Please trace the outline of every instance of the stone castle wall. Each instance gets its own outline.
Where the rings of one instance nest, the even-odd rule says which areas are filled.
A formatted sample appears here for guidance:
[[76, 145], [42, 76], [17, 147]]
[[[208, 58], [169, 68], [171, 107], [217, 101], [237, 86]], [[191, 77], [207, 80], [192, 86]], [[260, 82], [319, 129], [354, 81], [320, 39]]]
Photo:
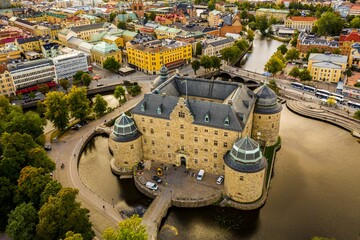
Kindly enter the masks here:
[[235, 171], [227, 166], [225, 166], [225, 178], [224, 182], [225, 192], [232, 200], [243, 203], [248, 203], [253, 202], [257, 200], [262, 196], [265, 182], [266, 168], [258, 172], [252, 173], [243, 173]]
[[137, 163], [143, 159], [142, 148], [142, 137], [138, 137], [138, 138], [132, 141], [128, 142], [118, 142], [114, 141], [110, 136], [109, 139], [109, 147], [111, 150], [113, 154], [115, 161], [115, 166], [120, 169], [125, 169], [132, 170], [132, 169]]
[[262, 133], [261, 134], [260, 137], [260, 141], [266, 143], [266, 146], [271, 146], [275, 144], [277, 142], [279, 134], [281, 112], [274, 114], [260, 114], [254, 113], [253, 118], [253, 123], [251, 139], [252, 137], [254, 140], [258, 140], [258, 132]]

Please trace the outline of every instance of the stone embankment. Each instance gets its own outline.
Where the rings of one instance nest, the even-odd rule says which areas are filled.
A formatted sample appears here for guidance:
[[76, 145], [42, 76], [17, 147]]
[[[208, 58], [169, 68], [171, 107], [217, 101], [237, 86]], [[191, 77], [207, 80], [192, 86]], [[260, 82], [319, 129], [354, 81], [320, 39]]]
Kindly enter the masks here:
[[293, 100], [287, 100], [286, 104], [289, 110], [297, 114], [307, 117], [323, 121], [335, 125], [344, 129], [351, 132], [353, 136], [359, 137], [360, 131], [360, 121], [336, 109], [324, 106], [320, 106], [317, 104], [312, 103]]

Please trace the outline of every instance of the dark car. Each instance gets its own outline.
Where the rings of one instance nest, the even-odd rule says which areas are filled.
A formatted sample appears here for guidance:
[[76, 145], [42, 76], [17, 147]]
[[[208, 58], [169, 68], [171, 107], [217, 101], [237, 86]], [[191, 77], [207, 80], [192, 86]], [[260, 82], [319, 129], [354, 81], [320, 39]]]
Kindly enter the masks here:
[[157, 176], [153, 176], [152, 179], [158, 183], [161, 183], [162, 182], [161, 178]]
[[45, 145], [44, 148], [46, 150], [48, 151], [53, 149], [52, 148], [50, 145]]
[[76, 124], [69, 129], [74, 130], [78, 130], [82, 127], [81, 126], [80, 124]]

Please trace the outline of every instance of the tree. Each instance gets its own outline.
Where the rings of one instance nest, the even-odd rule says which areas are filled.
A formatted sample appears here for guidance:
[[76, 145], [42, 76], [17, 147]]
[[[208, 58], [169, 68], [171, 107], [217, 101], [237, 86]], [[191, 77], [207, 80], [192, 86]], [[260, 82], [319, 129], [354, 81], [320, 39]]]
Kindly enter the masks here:
[[290, 42], [290, 43], [292, 47], [296, 47], [299, 34], [300, 33], [296, 30], [291, 41]]
[[316, 25], [318, 29], [317, 33], [321, 36], [328, 36], [328, 35], [332, 36], [339, 35], [341, 32], [343, 28], [344, 23], [340, 16], [338, 14], [331, 12], [327, 12], [323, 14], [322, 14], [321, 18], [316, 22]]
[[197, 42], [196, 45], [195, 55], [198, 56], [202, 55], [202, 43], [201, 42]]
[[207, 69], [211, 69], [213, 65], [213, 63], [211, 57], [206, 55], [203, 55], [200, 60], [200, 62], [201, 66], [205, 69], [205, 73]]
[[213, 0], [209, 1], [208, 5], [208, 9], [211, 11], [215, 9], [215, 4]]
[[335, 106], [337, 102], [336, 101], [335, 97], [330, 96], [327, 100], [326, 103], [330, 106]]
[[221, 59], [219, 57], [215, 56], [211, 56], [212, 64], [212, 68], [215, 69], [220, 69], [221, 65]]
[[91, 240], [95, 234], [91, 228], [92, 224], [89, 220], [89, 210], [81, 207], [80, 203], [76, 202], [76, 196], [78, 193], [78, 189], [67, 188], [63, 188], [54, 196], [50, 196], [47, 202], [41, 208], [39, 212], [39, 223], [36, 227], [37, 236], [41, 239], [47, 240], [48, 239], [58, 239], [65, 238], [67, 232], [72, 231], [81, 234], [84, 240]]
[[250, 28], [248, 28], [247, 33], [247, 38], [249, 42], [252, 42], [254, 39], [255, 35], [254, 31]]
[[77, 87], [75, 86], [71, 88], [69, 94], [68, 92], [67, 100], [70, 112], [72, 117], [76, 119], [78, 119], [82, 122], [84, 122], [89, 114], [90, 112], [90, 102], [87, 97], [87, 89], [83, 87]]
[[112, 23], [115, 18], [117, 14], [116, 12], [111, 12], [109, 18], [109, 22]]
[[354, 118], [359, 119], [360, 121], [360, 110], [357, 110], [354, 114]]
[[137, 85], [133, 85], [133, 86], [129, 88], [128, 86], [128, 93], [132, 95], [133, 96], [134, 96], [138, 95], [141, 91], [141, 86], [140, 86], [136, 84]]
[[249, 48], [249, 44], [248, 43], [245, 39], [242, 39], [238, 41], [234, 44], [239, 48], [239, 50], [242, 52], [248, 49]]
[[194, 71], [194, 72], [196, 76], [196, 71], [200, 69], [201, 66], [200, 61], [196, 60], [194, 60], [191, 64], [192, 68]]
[[295, 78], [298, 78], [300, 75], [300, 71], [298, 67], [293, 67], [291, 71], [290, 70], [289, 75]]
[[34, 92], [30, 92], [32, 93], [29, 93], [28, 97], [31, 99], [34, 99], [36, 96]]
[[152, 12], [148, 13], [148, 18], [152, 21], [154, 21], [156, 17], [156, 13], [155, 12]]
[[288, 50], [285, 44], [280, 45], [277, 49], [278, 50], [282, 53], [281, 54], [285, 55], [283, 54], [287, 53]]
[[310, 81], [312, 80], [312, 76], [310, 74], [309, 70], [305, 69], [304, 70], [300, 72], [300, 76], [299, 77], [301, 81]]
[[234, 63], [238, 58], [241, 53], [240, 49], [236, 46], [230, 46], [232, 47], [227, 47], [222, 49], [221, 51], [222, 59], [228, 62], [229, 63]]
[[44, 205], [48, 200], [50, 196], [56, 196], [56, 194], [60, 191], [62, 187], [60, 183], [56, 181], [51, 181], [46, 184], [46, 185], [40, 196], [40, 207]]
[[121, 29], [126, 30], [126, 22], [122, 21], [119, 21], [117, 24], [117, 28]]
[[69, 230], [66, 234], [66, 238], [63, 240], [83, 240], [83, 238], [81, 234], [77, 233], [75, 234], [74, 232], [70, 231]]
[[280, 71], [285, 67], [285, 65], [281, 59], [277, 56], [272, 56], [269, 60], [265, 65], [265, 66], [264, 70], [272, 74], [275, 74]]
[[114, 57], [110, 57], [105, 60], [103, 64], [103, 68], [116, 73], [118, 70], [120, 66], [119, 62], [115, 60], [115, 58]]
[[270, 82], [266, 84], [269, 86], [278, 96], [279, 94], [279, 89], [275, 80], [274, 81], [273, 79], [269, 81]]
[[45, 170], [41, 168], [37, 168], [30, 166], [25, 166], [21, 171], [18, 181], [18, 193], [22, 202], [27, 202], [31, 201], [34, 205], [34, 207], [38, 209], [40, 206], [40, 202], [41, 198], [40, 196], [43, 191], [45, 187], [51, 180], [50, 174], [46, 174]]
[[23, 203], [16, 207], [9, 215], [8, 224], [6, 228], [6, 232], [12, 239], [23, 240], [30, 240], [34, 239], [35, 235], [36, 225], [38, 221], [38, 215], [36, 209], [32, 205], [32, 203]]
[[46, 108], [45, 117], [53, 123], [56, 128], [62, 131], [65, 130], [69, 122], [69, 112], [67, 102], [67, 96], [62, 92], [51, 92], [46, 95], [45, 104]]
[[59, 80], [59, 84], [66, 92], [68, 88], [69, 88], [70, 84], [68, 80], [66, 79], [61, 79]]
[[43, 84], [38, 87], [38, 91], [42, 93], [44, 95], [49, 92], [50, 89], [49, 88], [47, 84]]
[[107, 102], [102, 96], [103, 95], [97, 94], [95, 97], [95, 99], [93, 109], [97, 116], [102, 116], [106, 110], [107, 108], [108, 103]]
[[350, 27], [353, 28], [360, 28], [360, 17], [358, 16], [354, 18], [350, 21]]
[[142, 220], [138, 215], [134, 215], [131, 217], [123, 221], [119, 222], [119, 225], [117, 229], [111, 228], [106, 228], [102, 236], [106, 240], [115, 240], [119, 239], [128, 240], [132, 239], [141, 240], [146, 240], [148, 239], [148, 235], [147, 235], [145, 226], [141, 224]]
[[266, 31], [269, 27], [269, 23], [267, 18], [264, 14], [263, 16], [257, 16], [256, 19], [256, 28], [260, 31], [262, 35], [266, 35], [267, 34]]
[[90, 74], [86, 73], [84, 73], [81, 77], [81, 81], [84, 86], [88, 87], [90, 84], [92, 80], [92, 76]]
[[288, 50], [285, 56], [285, 59], [289, 61], [290, 61], [294, 60], [299, 59], [299, 55], [300, 55], [299, 51], [295, 48], [291, 48], [293, 49]]
[[120, 104], [126, 101], [125, 94], [125, 89], [121, 86], [116, 86], [116, 87], [114, 91], [114, 96], [117, 100], [118, 98], [118, 100]]
[[73, 84], [77, 85], [74, 83], [76, 82], [81, 83], [81, 79], [82, 75], [86, 72], [80, 71], [78, 71], [73, 77]]
[[8, 216], [9, 212], [16, 206], [13, 202], [13, 198], [15, 194], [16, 189], [16, 185], [12, 183], [12, 181], [4, 176], [1, 175], [0, 178], [0, 231], [4, 231], [7, 224]]

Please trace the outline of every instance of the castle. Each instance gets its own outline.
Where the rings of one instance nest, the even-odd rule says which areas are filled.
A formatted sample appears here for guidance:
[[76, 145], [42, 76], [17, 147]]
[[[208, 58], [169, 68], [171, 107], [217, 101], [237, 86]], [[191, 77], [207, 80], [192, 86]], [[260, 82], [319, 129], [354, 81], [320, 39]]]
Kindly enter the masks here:
[[225, 176], [224, 186], [226, 194], [232, 200], [242, 203], [249, 203], [258, 200], [263, 194], [265, 190], [266, 174], [268, 167], [266, 159], [261, 152], [260, 145], [267, 146], [274, 145], [278, 140], [279, 129], [282, 106], [278, 103], [276, 94], [265, 84], [253, 91], [241, 84], [183, 77], [176, 75], [168, 78], [166, 67], [162, 67], [160, 76], [153, 83], [153, 91], [147, 94], [132, 110], [132, 118], [124, 114], [117, 119], [109, 139], [109, 147], [114, 157], [111, 163], [113, 172], [120, 174], [130, 174], [140, 161], [150, 160], [183, 166], [192, 169], [203, 169], [207, 172]]

